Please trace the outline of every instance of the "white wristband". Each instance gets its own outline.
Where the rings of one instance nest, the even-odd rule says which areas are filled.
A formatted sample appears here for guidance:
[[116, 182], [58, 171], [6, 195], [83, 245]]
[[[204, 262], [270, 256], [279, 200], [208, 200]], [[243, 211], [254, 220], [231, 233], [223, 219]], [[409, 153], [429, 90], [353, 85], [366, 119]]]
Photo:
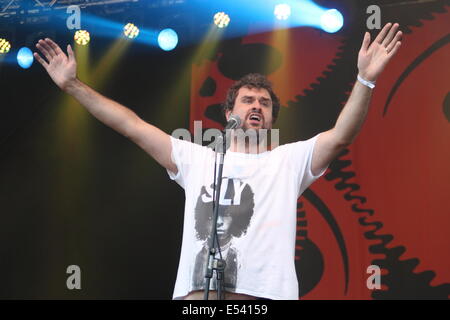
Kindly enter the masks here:
[[364, 79], [358, 74], [357, 78], [359, 82], [368, 87], [372, 89], [375, 87], [375, 82], [372, 82]]

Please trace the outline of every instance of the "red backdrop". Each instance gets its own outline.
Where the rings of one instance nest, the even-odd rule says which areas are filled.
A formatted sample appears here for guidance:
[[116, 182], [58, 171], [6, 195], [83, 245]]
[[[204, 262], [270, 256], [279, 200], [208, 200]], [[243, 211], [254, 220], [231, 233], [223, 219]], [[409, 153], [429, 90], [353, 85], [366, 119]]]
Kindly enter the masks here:
[[[374, 94], [368, 117], [357, 139], [346, 152], [333, 162], [325, 175], [320, 179], [299, 199], [297, 263], [302, 299], [364, 299], [422, 297], [427, 298], [448, 298], [450, 291], [450, 239], [448, 232], [450, 221], [449, 183], [450, 179], [450, 134], [448, 98], [450, 83], [449, 13], [439, 13], [404, 35], [401, 50], [379, 79]], [[291, 140], [302, 140], [323, 129], [323, 117], [333, 124], [349, 92], [333, 95], [333, 88], [339, 87], [349, 76], [354, 79], [355, 58], [362, 38], [352, 39], [345, 35], [330, 35], [311, 28], [296, 28], [288, 31], [289, 41], [274, 41], [276, 35], [269, 33], [247, 36], [240, 39], [239, 49], [255, 43], [269, 46], [274, 53], [282, 58], [273, 69], [266, 72], [282, 102], [284, 117], [280, 129], [293, 118], [289, 126]], [[226, 90], [236, 79], [223, 61], [225, 55], [230, 55], [225, 46], [219, 49], [217, 55], [192, 66], [191, 105], [191, 129], [194, 120], [202, 120], [204, 128], [220, 128], [218, 109], [225, 96]], [[382, 290], [367, 289], [367, 267], [373, 263], [382, 267]], [[315, 101], [318, 91], [336, 109], [305, 109], [299, 113], [296, 109], [302, 101]], [[309, 121], [294, 122], [300, 113], [319, 128], [295, 131], [295, 124]], [[203, 93], [207, 79], [214, 84], [207, 93]], [[235, 69], [242, 66], [237, 49]], [[263, 72], [263, 66], [250, 71]], [[353, 58], [345, 60], [346, 55]]]

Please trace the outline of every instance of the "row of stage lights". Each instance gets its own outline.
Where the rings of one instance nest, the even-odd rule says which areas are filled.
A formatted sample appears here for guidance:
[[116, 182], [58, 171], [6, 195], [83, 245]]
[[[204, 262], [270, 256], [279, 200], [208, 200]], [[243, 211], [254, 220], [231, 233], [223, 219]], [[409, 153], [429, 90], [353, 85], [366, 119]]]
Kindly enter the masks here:
[[[169, 51], [174, 49], [178, 42], [178, 34], [172, 29], [168, 28], [159, 32], [157, 39], [160, 48], [165, 51]], [[20, 67], [27, 69], [32, 65], [34, 59], [32, 51], [26, 47], [22, 47], [17, 54], [17, 61]], [[77, 30], [74, 35], [74, 39], [75, 43], [81, 46], [85, 46], [91, 41], [90, 34], [87, 30]], [[139, 28], [131, 23], [129, 23], [124, 27], [123, 34], [126, 38], [133, 39], [139, 35]], [[6, 39], [0, 38], [0, 58], [10, 52], [11, 48], [10, 42]]]
[[[178, 37], [176, 33], [173, 29], [168, 28], [159, 32], [158, 37], [158, 44], [162, 50], [168, 51], [173, 50], [176, 46], [178, 42]], [[76, 44], [84, 46], [90, 42], [90, 33], [86, 30], [77, 30], [74, 35], [74, 40]], [[123, 35], [127, 38], [132, 39], [136, 38], [139, 34], [139, 28], [132, 23], [128, 23], [123, 29]], [[0, 54], [5, 54], [9, 52], [11, 48], [11, 43], [7, 40], [0, 37]]]
[[[320, 25], [323, 30], [329, 33], [334, 33], [341, 29], [343, 25], [343, 16], [337, 9], [331, 9], [325, 11], [320, 18]], [[172, 29], [168, 28], [159, 32], [157, 39], [158, 44], [161, 49], [165, 51], [173, 50], [178, 45], [178, 34]], [[18, 64], [25, 69], [29, 68], [32, 64], [34, 59], [31, 50], [23, 46], [18, 52], [17, 57]], [[291, 15], [291, 7], [287, 4], [279, 4], [274, 7], [274, 14], [277, 20], [287, 21]], [[229, 24], [231, 20], [228, 14], [224, 12], [218, 12], [213, 16], [213, 21], [217, 28], [226, 28]], [[76, 30], [74, 37], [75, 43], [82, 46], [87, 45], [90, 41], [90, 33], [86, 30]], [[134, 39], [139, 36], [140, 29], [132, 23], [127, 23], [123, 29], [123, 36], [124, 36], [130, 39]], [[11, 48], [10, 42], [6, 39], [0, 38], [0, 57], [8, 53]]]

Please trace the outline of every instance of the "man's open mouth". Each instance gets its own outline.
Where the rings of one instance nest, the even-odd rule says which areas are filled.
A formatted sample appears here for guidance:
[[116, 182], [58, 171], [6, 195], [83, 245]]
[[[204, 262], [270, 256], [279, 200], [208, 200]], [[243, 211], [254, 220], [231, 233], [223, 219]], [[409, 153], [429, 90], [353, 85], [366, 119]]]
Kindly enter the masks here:
[[250, 114], [248, 118], [251, 122], [255, 122], [260, 123], [262, 120], [262, 115], [257, 113], [253, 113], [251, 114]]

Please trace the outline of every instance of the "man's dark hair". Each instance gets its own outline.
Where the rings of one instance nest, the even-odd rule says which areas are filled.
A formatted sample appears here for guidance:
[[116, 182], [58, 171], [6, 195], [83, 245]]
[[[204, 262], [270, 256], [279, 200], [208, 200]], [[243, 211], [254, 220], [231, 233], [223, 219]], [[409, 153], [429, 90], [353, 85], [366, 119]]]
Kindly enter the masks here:
[[248, 74], [237, 81], [229, 88], [223, 108], [224, 116], [228, 110], [232, 110], [234, 106], [240, 88], [245, 87], [251, 89], [265, 89], [269, 92], [272, 102], [272, 115], [273, 119], [272, 123], [275, 123], [280, 109], [280, 103], [279, 99], [272, 89], [272, 85], [270, 81], [263, 75], [255, 73]]

